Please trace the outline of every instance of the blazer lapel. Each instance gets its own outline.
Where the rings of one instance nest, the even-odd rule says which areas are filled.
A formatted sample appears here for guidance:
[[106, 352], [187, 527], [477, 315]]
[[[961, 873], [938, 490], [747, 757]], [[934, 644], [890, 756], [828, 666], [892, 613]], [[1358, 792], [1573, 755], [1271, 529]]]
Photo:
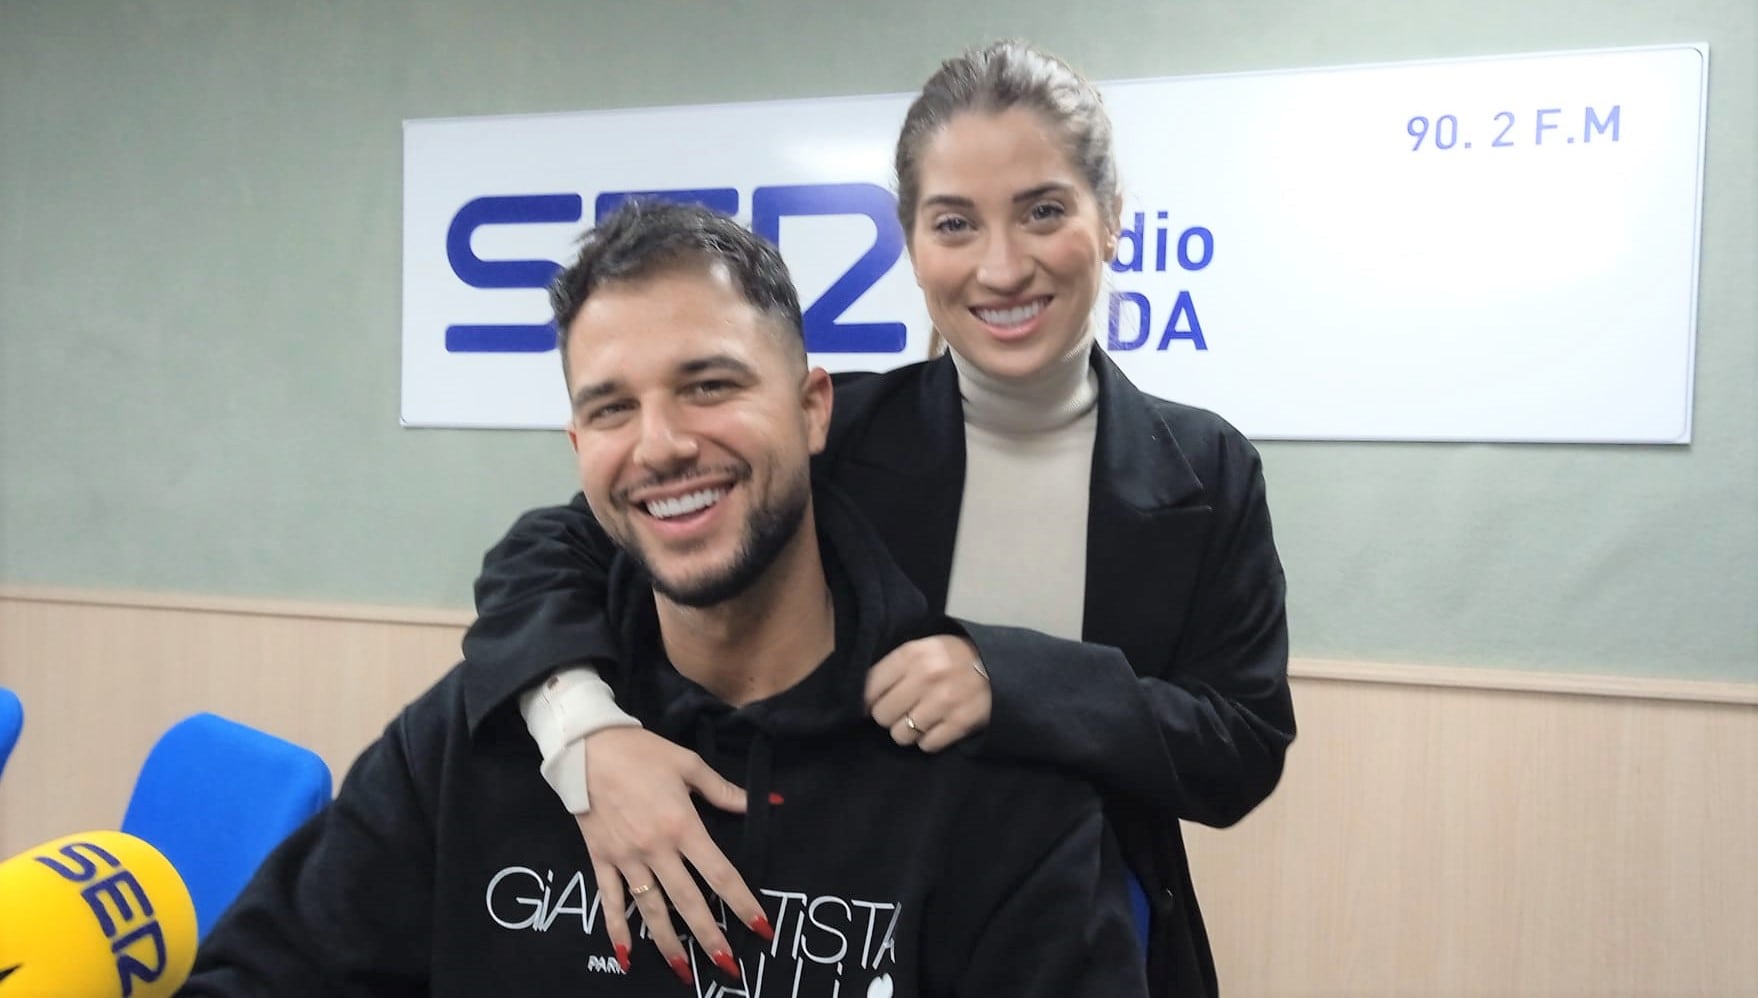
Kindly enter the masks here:
[[[1189, 605], [1211, 518], [1203, 487], [1151, 400], [1134, 387], [1102, 350], [1094, 348], [1093, 363], [1099, 382], [1099, 413], [1091, 481], [1083, 638], [1122, 649], [1140, 672], [1158, 674], [1170, 660], [1184, 623], [1165, 614]], [[862, 397], [860, 384], [846, 395], [848, 438], [837, 443], [828, 472], [878, 530], [897, 563], [922, 592], [934, 613], [944, 612], [962, 501], [966, 460], [962, 403], [951, 358], [942, 357], [872, 397]]]
[[1121, 648], [1140, 674], [1160, 674], [1170, 663], [1184, 625], [1180, 609], [1190, 604], [1213, 512], [1205, 500], [1203, 487], [1152, 400], [1135, 388], [1102, 350], [1094, 349], [1093, 362], [1099, 381], [1099, 412], [1091, 483], [1083, 638], [1089, 642]]
[[919, 373], [883, 397], [856, 404], [856, 410], [870, 406], [870, 415], [857, 431], [860, 439], [847, 441], [839, 450], [848, 456], [839, 462], [832, 476], [885, 538], [892, 557], [923, 593], [933, 613], [944, 613], [961, 505], [966, 461], [962, 406], [956, 372], [948, 356], [919, 367]]

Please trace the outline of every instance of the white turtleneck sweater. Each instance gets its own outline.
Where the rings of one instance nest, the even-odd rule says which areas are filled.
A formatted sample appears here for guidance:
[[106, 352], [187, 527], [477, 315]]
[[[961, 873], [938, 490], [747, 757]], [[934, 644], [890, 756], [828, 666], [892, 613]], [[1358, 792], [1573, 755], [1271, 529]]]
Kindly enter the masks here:
[[965, 419], [966, 471], [947, 599], [947, 615], [989, 624], [1029, 627], [1053, 636], [1080, 639], [1085, 602], [1087, 528], [1092, 460], [1097, 426], [1097, 381], [1089, 363], [1090, 341], [1082, 339], [1079, 348], [1027, 381], [1005, 381], [988, 375], [954, 352]]
[[[1008, 381], [989, 376], [953, 351], [963, 405], [966, 445], [966, 472], [946, 605], [948, 615], [990, 624], [1028, 627], [1058, 637], [1080, 639], [1085, 606], [1086, 548], [1091, 470], [1097, 423], [1097, 381], [1088, 361], [1092, 342], [1085, 339], [1069, 354], [1027, 381]], [[565, 668], [520, 698], [521, 711], [543, 756], [542, 774], [570, 811], [577, 814], [589, 811], [585, 772], [585, 738], [606, 727], [639, 725], [616, 705], [610, 689], [589, 666]]]

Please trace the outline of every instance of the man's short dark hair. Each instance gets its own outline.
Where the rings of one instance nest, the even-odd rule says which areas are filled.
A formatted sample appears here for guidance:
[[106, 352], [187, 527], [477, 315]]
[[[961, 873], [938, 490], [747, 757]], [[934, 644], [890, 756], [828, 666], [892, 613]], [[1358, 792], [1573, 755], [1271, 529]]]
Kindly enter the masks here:
[[590, 296], [605, 283], [639, 280], [681, 267], [722, 265], [747, 302], [785, 327], [798, 346], [803, 361], [805, 353], [801, 308], [787, 269], [777, 249], [732, 218], [699, 205], [675, 203], [656, 199], [630, 199], [581, 237], [578, 259], [556, 277], [549, 290], [564, 371], [567, 365], [569, 327]]

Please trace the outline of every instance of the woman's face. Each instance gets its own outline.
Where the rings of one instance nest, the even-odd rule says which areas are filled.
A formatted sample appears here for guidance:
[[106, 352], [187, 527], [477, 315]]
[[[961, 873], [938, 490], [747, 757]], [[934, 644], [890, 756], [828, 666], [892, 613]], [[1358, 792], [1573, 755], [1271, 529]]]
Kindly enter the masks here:
[[998, 113], [967, 112], [954, 117], [926, 143], [918, 160], [921, 197], [914, 216], [909, 245], [913, 267], [932, 321], [954, 350], [990, 376], [1013, 380], [1029, 378], [1087, 342], [1090, 317], [1101, 286], [1103, 267], [1114, 251], [1118, 205], [1097, 205], [1091, 187], [1037, 112], [1014, 107]]

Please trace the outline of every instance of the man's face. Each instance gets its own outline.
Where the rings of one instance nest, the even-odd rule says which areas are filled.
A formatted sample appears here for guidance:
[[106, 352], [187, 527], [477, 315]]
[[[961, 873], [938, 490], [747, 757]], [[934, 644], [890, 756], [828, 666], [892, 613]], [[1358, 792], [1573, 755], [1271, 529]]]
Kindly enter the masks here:
[[784, 338], [796, 335], [747, 302], [721, 266], [681, 265], [646, 278], [603, 285], [590, 296], [569, 327], [568, 383], [574, 406], [568, 434], [577, 457], [583, 491], [597, 519], [616, 542], [644, 565], [660, 594], [688, 607], [718, 604], [748, 588], [795, 536], [810, 501], [809, 457], [824, 447], [831, 405], [831, 381], [820, 368], [808, 371]]

